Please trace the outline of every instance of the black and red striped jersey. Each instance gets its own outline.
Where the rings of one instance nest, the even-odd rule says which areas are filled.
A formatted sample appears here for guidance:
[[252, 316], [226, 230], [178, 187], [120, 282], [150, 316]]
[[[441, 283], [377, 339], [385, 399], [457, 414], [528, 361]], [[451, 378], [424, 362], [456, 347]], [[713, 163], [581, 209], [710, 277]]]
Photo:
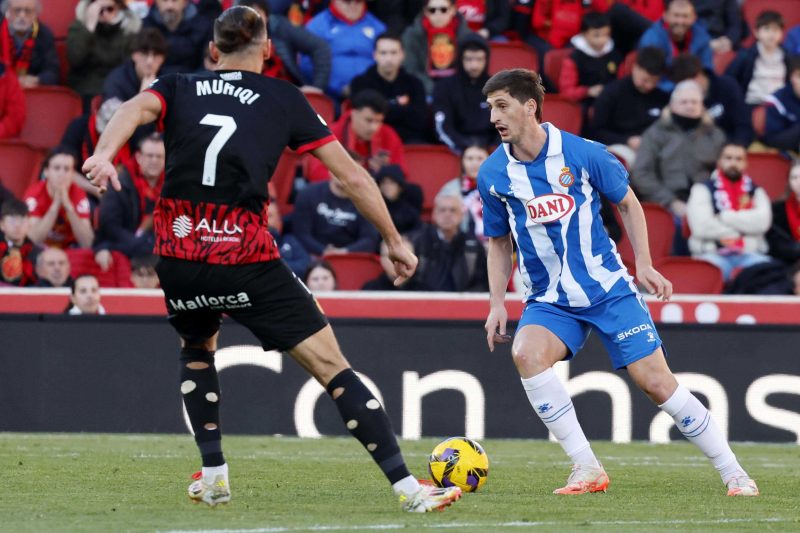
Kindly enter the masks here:
[[155, 252], [160, 255], [217, 264], [243, 264], [278, 258], [279, 254], [268, 231], [266, 209], [268, 199], [267, 184], [285, 147], [303, 153], [336, 139], [296, 86], [284, 81], [245, 71], [218, 71], [201, 74], [176, 74], [157, 79], [148, 90], [162, 101], [162, 112], [158, 119], [159, 130], [164, 132], [166, 151], [166, 175], [162, 192], [154, 213], [156, 240]]

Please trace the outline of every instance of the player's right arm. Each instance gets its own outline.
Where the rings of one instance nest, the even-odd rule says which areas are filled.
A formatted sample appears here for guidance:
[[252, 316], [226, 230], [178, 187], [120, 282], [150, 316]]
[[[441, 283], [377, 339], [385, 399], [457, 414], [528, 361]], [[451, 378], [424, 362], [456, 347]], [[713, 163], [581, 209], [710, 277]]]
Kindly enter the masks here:
[[415, 255], [405, 247], [400, 234], [394, 224], [375, 181], [364, 168], [353, 160], [338, 141], [333, 141], [313, 149], [312, 153], [343, 183], [349, 197], [362, 215], [377, 228], [386, 243], [398, 277], [395, 281], [395, 285], [401, 284], [414, 274], [418, 261]]
[[121, 189], [116, 170], [112, 162], [118, 151], [130, 138], [138, 126], [150, 123], [158, 119], [162, 111], [162, 100], [150, 91], [144, 91], [122, 104], [114, 114], [104, 130], [95, 148], [94, 155], [88, 158], [81, 169], [89, 177], [92, 184], [99, 188], [101, 193], [106, 192], [109, 180], [116, 191]]
[[506, 334], [507, 312], [505, 306], [505, 297], [506, 291], [513, 267], [512, 259], [513, 247], [511, 236], [509, 234], [499, 237], [490, 237], [488, 242], [487, 261], [490, 297], [490, 311], [485, 324], [487, 335], [487, 341], [490, 351], [494, 351], [494, 343], [506, 343], [510, 341], [510, 337]]

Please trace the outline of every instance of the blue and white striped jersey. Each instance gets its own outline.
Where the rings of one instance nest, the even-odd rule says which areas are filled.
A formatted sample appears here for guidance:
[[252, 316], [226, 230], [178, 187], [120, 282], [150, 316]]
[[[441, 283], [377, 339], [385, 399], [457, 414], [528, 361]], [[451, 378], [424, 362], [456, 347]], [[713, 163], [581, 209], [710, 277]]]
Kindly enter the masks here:
[[544, 123], [549, 138], [535, 161], [519, 161], [510, 153], [510, 145], [502, 143], [482, 165], [478, 175], [478, 185], [484, 207], [484, 234], [490, 237], [500, 237], [512, 233], [518, 253], [518, 268], [526, 286], [525, 301], [538, 301], [576, 308], [587, 307], [608, 297], [638, 292], [616, 250], [616, 246], [605, 231], [600, 214], [602, 194], [616, 205], [628, 192], [628, 173], [619, 161], [601, 145], [559, 130], [550, 123]]

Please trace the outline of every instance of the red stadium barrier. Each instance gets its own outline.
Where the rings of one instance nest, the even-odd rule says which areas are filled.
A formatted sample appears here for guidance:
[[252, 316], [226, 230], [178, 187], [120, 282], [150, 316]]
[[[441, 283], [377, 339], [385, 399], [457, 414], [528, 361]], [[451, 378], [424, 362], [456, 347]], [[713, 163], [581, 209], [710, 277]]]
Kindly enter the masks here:
[[[469, 320], [485, 320], [488, 309], [488, 294], [413, 293], [344, 292], [318, 298], [326, 313], [333, 318], [377, 318]], [[676, 296], [669, 304], [645, 297], [655, 321], [663, 323], [780, 324], [800, 324], [800, 297], [786, 296]], [[45, 314], [62, 313], [69, 293], [68, 289], [24, 289], [0, 287], [0, 314], [29, 313]], [[101, 289], [103, 304], [109, 314], [162, 316], [166, 314], [163, 293], [159, 290], [115, 289]], [[521, 295], [509, 294], [505, 302], [511, 319], [520, 316], [522, 309]]]

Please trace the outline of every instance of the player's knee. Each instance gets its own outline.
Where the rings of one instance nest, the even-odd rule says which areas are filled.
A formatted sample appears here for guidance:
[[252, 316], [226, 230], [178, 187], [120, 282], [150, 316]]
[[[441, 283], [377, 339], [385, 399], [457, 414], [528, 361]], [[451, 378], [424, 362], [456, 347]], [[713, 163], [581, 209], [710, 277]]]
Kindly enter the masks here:
[[205, 351], [215, 352], [217, 347], [217, 334], [210, 337], [203, 337], [195, 336], [197, 337], [181, 336], [181, 343], [182, 349], [206, 350]]
[[512, 356], [514, 363], [521, 375], [525, 376], [538, 374], [551, 366], [549, 359], [546, 355], [543, 349], [530, 346], [515, 346], [512, 350]]
[[214, 364], [214, 352], [201, 348], [191, 347], [187, 347], [182, 348], [180, 357], [181, 363], [191, 370], [201, 370], [209, 368], [210, 366]]
[[348, 366], [343, 356], [337, 351], [322, 353], [317, 353], [312, 359], [308, 361], [308, 369], [313, 376], [321, 383], [325, 386], [335, 376]]
[[673, 380], [667, 379], [667, 377], [659, 373], [654, 373], [644, 376], [640, 376], [637, 380], [637, 384], [642, 391], [649, 397], [658, 403], [662, 403], [668, 399], [674, 390]]

